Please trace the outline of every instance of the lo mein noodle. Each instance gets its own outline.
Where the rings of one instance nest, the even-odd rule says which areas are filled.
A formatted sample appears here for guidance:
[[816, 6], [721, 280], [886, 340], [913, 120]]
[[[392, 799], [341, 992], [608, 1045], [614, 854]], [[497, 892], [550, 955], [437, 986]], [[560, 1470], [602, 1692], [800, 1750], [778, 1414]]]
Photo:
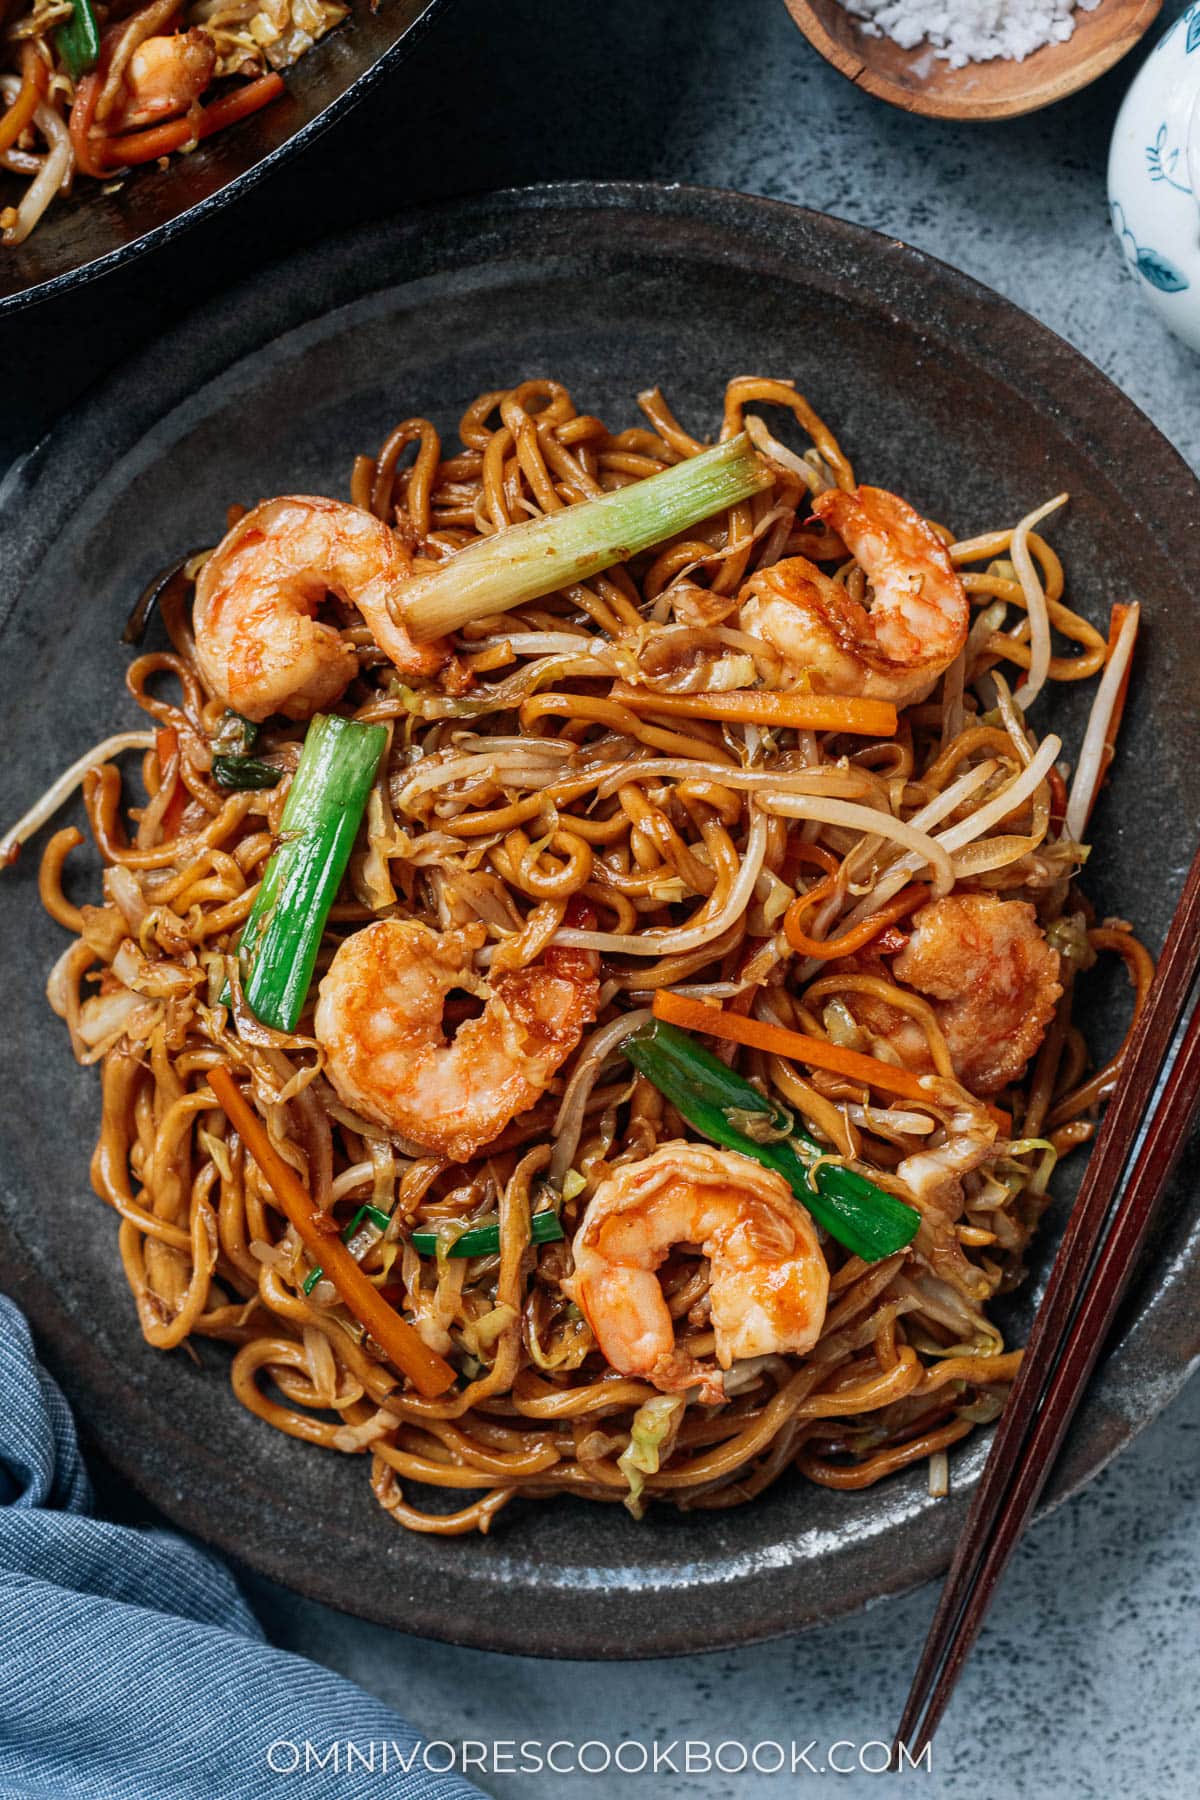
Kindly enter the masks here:
[[[416, 1532], [482, 1532], [515, 1496], [720, 1508], [748, 1502], [793, 1466], [811, 1482], [849, 1490], [921, 1461], [944, 1493], [947, 1449], [998, 1413], [1020, 1357], [991, 1321], [991, 1302], [1020, 1282], [1057, 1159], [1089, 1140], [1121, 1059], [1094, 1070], [1072, 1007], [1098, 957], [1122, 959], [1140, 1006], [1152, 964], [1126, 923], [1097, 920], [1075, 883], [1120, 718], [1138, 609], [1117, 607], [1107, 636], [1067, 604], [1064, 569], [1040, 528], [1066, 496], [969, 541], [857, 477], [834, 436], [790, 382], [754, 377], [729, 382], [719, 436], [752, 491], [633, 552], [559, 565], [484, 607], [462, 597], [518, 563], [518, 548], [642, 505], [653, 481], [710, 453], [655, 390], [638, 395], [642, 422], [613, 431], [549, 379], [479, 395], [447, 447], [428, 418], [407, 418], [351, 471], [351, 505], [296, 495], [231, 512], [223, 544], [178, 566], [155, 590], [167, 646], [135, 655], [127, 687], [148, 720], [83, 755], [4, 842], [9, 856], [81, 785], [104, 894], [79, 905], [63, 885], [81, 831], [57, 829], [41, 856], [41, 898], [71, 936], [48, 985], [79, 1062], [100, 1065], [102, 1112], [91, 1180], [119, 1219], [118, 1246], [145, 1339], [165, 1351], [208, 1337], [231, 1346], [233, 1392], [262, 1421], [309, 1444], [367, 1459], [380, 1506]], [[1069, 785], [1059, 739], [1028, 724], [1058, 683], [1097, 679], [1096, 701]], [[137, 753], [143, 795], [130, 791], [119, 760]]]

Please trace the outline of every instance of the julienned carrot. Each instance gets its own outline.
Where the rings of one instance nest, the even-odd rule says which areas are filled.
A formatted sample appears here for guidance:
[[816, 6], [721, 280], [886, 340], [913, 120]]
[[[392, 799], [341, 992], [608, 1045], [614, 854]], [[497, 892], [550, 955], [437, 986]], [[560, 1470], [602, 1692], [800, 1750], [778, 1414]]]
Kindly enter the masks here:
[[[177, 769], [174, 788], [165, 808], [160, 822], [164, 842], [175, 836], [188, 800], [188, 791]], [[166, 770], [170, 762], [178, 753], [178, 735], [173, 727], [164, 727], [157, 730], [155, 736], [156, 753], [161, 776], [165, 777]]]
[[78, 83], [69, 118], [69, 133], [77, 171], [93, 178], [102, 179], [110, 172], [104, 156], [104, 140], [91, 135], [92, 121], [103, 83], [101, 72], [96, 70], [84, 76]]
[[[1112, 712], [1107, 739], [1102, 755], [1099, 777], [1096, 782], [1093, 797], [1093, 805], [1115, 756], [1115, 746], [1126, 702], [1133, 662], [1131, 654], [1118, 690]], [[1110, 628], [1107, 646], [1107, 656], [1111, 657], [1130, 609], [1128, 605], [1118, 602], [1113, 604], [1110, 617]]]
[[285, 85], [280, 74], [273, 72], [240, 86], [201, 110], [198, 116], [188, 115], [152, 127], [103, 140], [100, 154], [108, 159], [105, 173], [122, 167], [143, 164], [167, 155], [194, 141], [203, 139], [258, 110], [284, 91]]
[[0, 155], [12, 148], [32, 119], [43, 94], [45, 82], [45, 67], [33, 43], [27, 41], [22, 50], [21, 65], [21, 86], [14, 101], [0, 119]]
[[914, 911], [928, 900], [931, 891], [924, 884], [912, 884], [878, 911], [867, 916], [856, 925], [834, 938], [820, 940], [809, 937], [802, 929], [801, 920], [832, 884], [833, 877], [827, 877], [790, 904], [784, 918], [784, 930], [790, 946], [801, 955], [825, 960], [853, 953], [862, 948], [889, 926]]
[[692, 718], [707, 718], [788, 728], [841, 732], [874, 737], [894, 737], [898, 727], [896, 706], [884, 701], [829, 695], [759, 689], [701, 693], [664, 693], [617, 682], [612, 689], [612, 699], [633, 708]]
[[[742, 1016], [666, 990], [654, 993], [653, 1014], [669, 1023], [791, 1059], [909, 1099], [927, 1101], [931, 1096], [915, 1073], [809, 1035], [762, 1020]], [[1005, 1131], [1012, 1127], [1009, 1115], [990, 1105], [987, 1109]]]
[[1047, 780], [1050, 791], [1050, 826], [1053, 831], [1061, 831], [1065, 820], [1068, 797], [1066, 782], [1057, 767], [1052, 766], [1047, 773]]
[[653, 1004], [654, 1015], [680, 1027], [703, 1032], [718, 1038], [794, 1059], [845, 1077], [911, 1099], [928, 1100], [929, 1095], [918, 1076], [911, 1071], [773, 1023], [733, 1014], [710, 1004], [665, 990], [656, 991]]
[[405, 1373], [425, 1398], [436, 1398], [454, 1383], [454, 1371], [380, 1295], [343, 1244], [329, 1216], [317, 1210], [295, 1171], [281, 1158], [270, 1141], [266, 1129], [240, 1091], [228, 1066], [216, 1065], [206, 1075], [217, 1100], [271, 1186], [286, 1216], [356, 1319], [363, 1325], [398, 1369]]

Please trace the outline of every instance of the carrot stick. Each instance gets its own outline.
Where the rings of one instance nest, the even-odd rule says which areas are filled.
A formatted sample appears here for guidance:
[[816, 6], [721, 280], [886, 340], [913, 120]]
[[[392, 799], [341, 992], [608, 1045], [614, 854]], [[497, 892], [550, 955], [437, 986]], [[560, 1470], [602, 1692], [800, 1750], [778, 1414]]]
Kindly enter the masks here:
[[789, 945], [801, 955], [825, 960], [852, 953], [862, 948], [887, 927], [924, 904], [930, 897], [929, 887], [913, 883], [877, 912], [871, 914], [837, 937], [821, 940], [811, 938], [802, 929], [801, 921], [814, 902], [823, 897], [820, 890], [828, 891], [826, 883], [832, 884], [832, 877], [828, 877], [790, 904], [784, 918], [784, 929]]
[[104, 157], [104, 140], [92, 137], [91, 130], [94, 113], [102, 88], [103, 78], [99, 69], [82, 77], [77, 86], [69, 118], [69, 134], [78, 171], [93, 178], [104, 179], [110, 171]]
[[26, 127], [32, 120], [43, 94], [45, 79], [45, 66], [32, 42], [27, 41], [22, 50], [21, 63], [22, 82], [16, 98], [0, 120], [0, 155], [15, 144]]
[[[1100, 770], [1093, 794], [1093, 806], [1115, 757], [1115, 747], [1126, 702], [1134, 658], [1131, 654], [1118, 690], [1111, 717], [1108, 736], [1102, 753]], [[1128, 605], [1118, 602], [1112, 606], [1106, 656], [1112, 657], [1122, 628], [1130, 609]]]
[[395, 1367], [404, 1373], [425, 1398], [435, 1398], [455, 1381], [455, 1372], [380, 1295], [342, 1243], [328, 1215], [318, 1210], [295, 1172], [276, 1151], [262, 1123], [237, 1086], [228, 1066], [216, 1065], [206, 1073], [214, 1095], [274, 1191], [283, 1212], [333, 1284], [349, 1310], [379, 1344]]
[[610, 698], [635, 709], [694, 718], [707, 718], [798, 729], [827, 730], [876, 737], [894, 737], [898, 727], [896, 707], [890, 702], [841, 696], [767, 690], [738, 690], [710, 693], [661, 693], [616, 682]]
[[[188, 801], [188, 791], [177, 769], [174, 779], [174, 788], [162, 815], [161, 826], [164, 841], [170, 841], [176, 834]], [[165, 772], [172, 759], [177, 756], [179, 748], [177, 732], [171, 727], [164, 727], [157, 730], [155, 736], [156, 753], [161, 775], [165, 777]]]
[[148, 128], [103, 138], [96, 153], [104, 161], [106, 174], [124, 167], [147, 163], [169, 154], [200, 138], [200, 123], [194, 112]]
[[198, 118], [194, 113], [144, 129], [109, 138], [103, 144], [100, 154], [110, 159], [105, 172], [154, 161], [191, 143], [205, 138], [261, 108], [276, 98], [286, 87], [279, 73], [270, 73], [245, 84], [200, 110]]
[[285, 82], [278, 72], [270, 72], [239, 86], [212, 103], [202, 111], [199, 136], [206, 137], [250, 115], [285, 92]]
[[[653, 1002], [654, 1015], [676, 1026], [709, 1034], [721, 1039], [780, 1055], [908, 1099], [929, 1101], [929, 1091], [914, 1072], [770, 1022], [734, 1014], [724, 1009], [665, 990], [656, 991]], [[1011, 1117], [997, 1108], [986, 1107], [1006, 1131], [1011, 1128]]]
[[1052, 830], [1061, 831], [1065, 820], [1068, 796], [1065, 780], [1057, 768], [1052, 766], [1047, 773], [1047, 780], [1050, 790], [1051, 799], [1050, 812], [1050, 825]]

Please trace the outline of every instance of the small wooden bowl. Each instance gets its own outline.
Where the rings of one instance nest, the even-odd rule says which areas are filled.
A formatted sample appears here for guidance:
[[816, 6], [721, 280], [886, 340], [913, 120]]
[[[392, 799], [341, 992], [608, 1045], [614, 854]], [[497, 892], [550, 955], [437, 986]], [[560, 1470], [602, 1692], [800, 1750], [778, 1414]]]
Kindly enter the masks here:
[[1021, 62], [997, 59], [953, 69], [925, 42], [908, 51], [885, 36], [866, 36], [857, 20], [836, 0], [784, 0], [795, 23], [824, 58], [856, 85], [903, 110], [940, 118], [985, 120], [1012, 117], [1035, 111], [1082, 89], [1108, 70], [1142, 38], [1161, 8], [1162, 0], [1103, 0], [1093, 12], [1076, 11], [1075, 31], [1068, 41], [1044, 46]]

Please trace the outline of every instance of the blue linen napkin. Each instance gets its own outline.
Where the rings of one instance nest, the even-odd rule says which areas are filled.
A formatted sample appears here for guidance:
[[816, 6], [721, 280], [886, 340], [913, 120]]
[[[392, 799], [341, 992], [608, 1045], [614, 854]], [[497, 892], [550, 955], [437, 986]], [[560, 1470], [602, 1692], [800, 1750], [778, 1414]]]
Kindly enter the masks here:
[[[385, 1705], [326, 1669], [269, 1646], [225, 1565], [172, 1531], [120, 1526], [90, 1516], [91, 1491], [67, 1401], [35, 1357], [27, 1324], [13, 1303], [0, 1295], [0, 1800], [321, 1800], [481, 1800], [480, 1790], [455, 1773], [443, 1773], [445, 1749], [423, 1762], [421, 1737]], [[363, 1768], [374, 1753], [375, 1773]]]

